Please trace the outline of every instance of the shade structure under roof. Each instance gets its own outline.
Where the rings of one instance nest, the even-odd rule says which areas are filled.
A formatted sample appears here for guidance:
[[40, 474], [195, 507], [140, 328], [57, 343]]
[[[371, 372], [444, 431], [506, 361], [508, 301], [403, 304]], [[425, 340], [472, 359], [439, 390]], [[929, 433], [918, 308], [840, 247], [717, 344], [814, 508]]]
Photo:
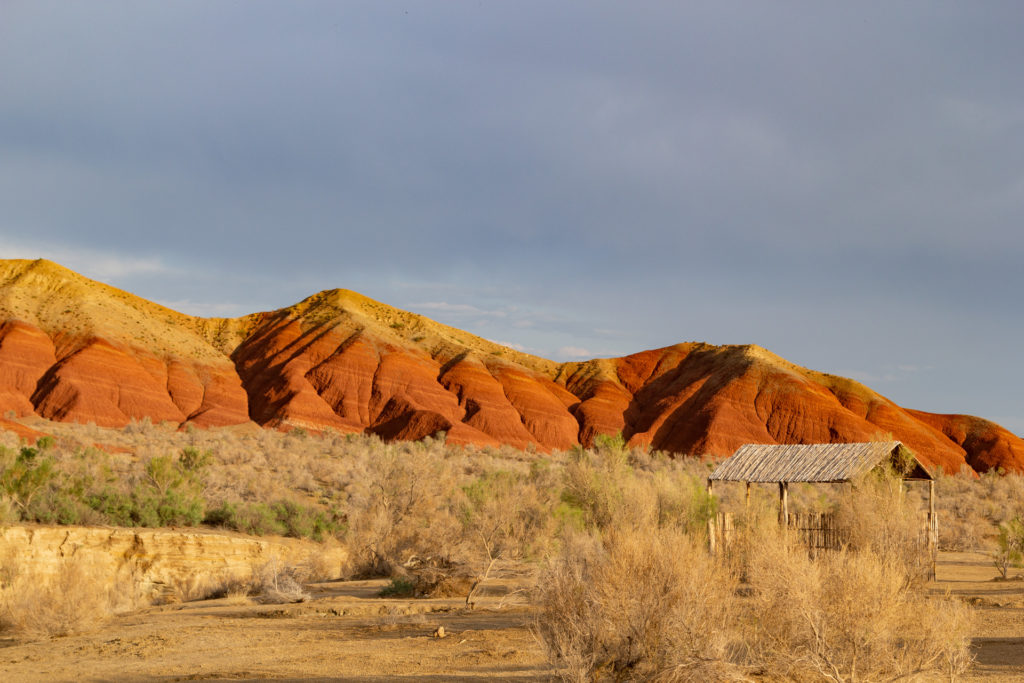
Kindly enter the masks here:
[[708, 479], [715, 481], [739, 481], [757, 483], [800, 482], [821, 483], [834, 483], [847, 482], [887, 461], [893, 464], [904, 479], [933, 480], [932, 476], [914, 454], [899, 441], [882, 442], [814, 444], [806, 445], [750, 444], [741, 446], [734, 455], [721, 462]]

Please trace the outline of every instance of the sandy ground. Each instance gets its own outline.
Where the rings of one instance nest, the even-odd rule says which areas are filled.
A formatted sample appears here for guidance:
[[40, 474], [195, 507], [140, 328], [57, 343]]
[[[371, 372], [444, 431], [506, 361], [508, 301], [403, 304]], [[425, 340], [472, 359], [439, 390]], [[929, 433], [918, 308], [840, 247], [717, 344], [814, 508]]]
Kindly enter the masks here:
[[[154, 681], [259, 679], [369, 681], [414, 679], [418, 681], [547, 680], [547, 671], [539, 645], [529, 631], [531, 612], [520, 590], [530, 581], [526, 570], [506, 566], [485, 588], [472, 611], [466, 609], [464, 599], [386, 599], [377, 597], [386, 580], [335, 582], [313, 585], [309, 602], [284, 605], [232, 604], [230, 599], [208, 600], [155, 607], [117, 619], [98, 632], [32, 643], [0, 638], [0, 681]], [[445, 638], [432, 635], [443, 625]]]
[[[310, 602], [287, 605], [232, 604], [226, 599], [160, 606], [116, 619], [99, 631], [85, 635], [35, 642], [0, 639], [0, 681], [85, 681], [128, 680], [149, 681], [273, 679], [359, 681], [464, 681], [491, 680], [536, 681], [549, 680], [541, 649], [529, 630], [531, 611], [520, 589], [530, 581], [526, 570], [507, 566], [497, 574], [473, 611], [467, 611], [461, 599], [383, 599], [376, 595], [386, 580], [315, 584]], [[972, 604], [978, 612], [973, 637], [976, 662], [967, 680], [990, 681], [1024, 681], [1024, 580], [994, 581], [997, 572], [985, 555], [976, 553], [944, 553], [940, 557], [934, 591], [948, 592]], [[447, 631], [444, 639], [432, 636], [440, 625]]]
[[989, 557], [980, 553], [941, 553], [939, 559], [934, 590], [949, 593], [966, 601], [976, 609], [975, 623], [972, 635], [975, 663], [965, 680], [990, 681], [1024, 681], [1024, 571], [1011, 569], [1009, 581], [997, 580], [998, 573]]

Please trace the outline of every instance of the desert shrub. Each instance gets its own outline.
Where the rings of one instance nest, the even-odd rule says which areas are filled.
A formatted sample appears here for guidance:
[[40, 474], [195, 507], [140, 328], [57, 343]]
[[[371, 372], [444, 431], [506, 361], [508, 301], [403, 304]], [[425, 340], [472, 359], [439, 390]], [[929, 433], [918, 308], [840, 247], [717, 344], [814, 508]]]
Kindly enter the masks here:
[[277, 604], [303, 602], [309, 599], [309, 593], [302, 587], [302, 568], [300, 567], [282, 565], [279, 560], [275, 557], [259, 568], [255, 576], [259, 594], [263, 603]]
[[998, 526], [1024, 513], [1024, 475], [1016, 473], [1002, 473], [992, 470], [978, 476], [966, 470], [951, 476], [947, 475], [938, 477], [936, 485], [939, 520], [939, 544], [941, 549], [966, 551], [983, 549], [994, 550], [998, 531]]
[[140, 518], [136, 511], [135, 501], [130, 494], [118, 490], [108, 485], [96, 490], [90, 491], [84, 495], [84, 502], [91, 509], [105, 517], [106, 522], [119, 526], [136, 526]]
[[[707, 554], [706, 539], [686, 525], [692, 503], [670, 505], [669, 524], [654, 514], [638, 527], [634, 516], [622, 524], [567, 536], [560, 554], [546, 565], [539, 576], [536, 599], [540, 613], [535, 629], [557, 674], [565, 680], [716, 680], [755, 674], [772, 680], [833, 681], [910, 679], [961, 674], [972, 661], [969, 646], [970, 609], [961, 603], [927, 596], [911, 557], [919, 553], [915, 526], [904, 519], [898, 490], [890, 500], [883, 482], [838, 494], [851, 513], [870, 504], [873, 496], [887, 496], [872, 503], [877, 514], [897, 519], [867, 519], [844, 551], [820, 553], [815, 557], [779, 528], [773, 502], [757, 495], [737, 521], [735, 541], [716, 555]], [[662, 482], [640, 477], [652, 500]], [[898, 548], [899, 543], [913, 543], [911, 551]]]
[[285, 535], [297, 538], [308, 538], [318, 541], [324, 540], [328, 535], [338, 532], [341, 528], [340, 520], [323, 510], [302, 505], [289, 500], [283, 500], [273, 504], [272, 508], [278, 520], [285, 529]]
[[310, 598], [302, 584], [308, 577], [309, 567], [282, 564], [276, 556], [263, 564], [253, 568], [251, 576], [243, 577], [228, 574], [216, 575], [187, 572], [173, 575], [164, 587], [166, 600], [170, 602], [183, 602], [227, 598], [230, 604], [249, 604], [251, 598], [258, 598], [261, 603], [278, 604], [302, 602]]
[[72, 555], [62, 562], [53, 576], [40, 576], [30, 571], [13, 571], [0, 589], [0, 625], [22, 636], [33, 637], [54, 637], [71, 635], [95, 629], [107, 621], [113, 614], [110, 592], [109, 578], [97, 567], [82, 557]]
[[212, 453], [208, 450], [203, 451], [193, 446], [186, 446], [181, 451], [179, 455], [179, 464], [182, 469], [189, 471], [200, 471], [210, 463], [212, 459]]
[[705, 534], [707, 521], [717, 513], [718, 500], [707, 493], [704, 481], [690, 463], [663, 457], [647, 456], [645, 469], [636, 469], [629, 464], [631, 453], [618, 449], [606, 449], [595, 451], [577, 451], [563, 469], [564, 487], [561, 494], [561, 505], [556, 511], [557, 515], [576, 522], [577, 527], [598, 530], [617, 526], [630, 526], [637, 529], [652, 526], [674, 526], [694, 534]]
[[918, 500], [907, 495], [903, 481], [896, 475], [885, 471], [869, 473], [842, 489], [837, 506], [838, 525], [848, 532], [847, 543], [850, 550], [870, 551], [887, 563], [894, 563], [901, 567], [906, 581], [922, 582], [929, 578], [931, 569], [931, 557], [928, 551], [924, 511]]
[[20, 516], [14, 503], [6, 495], [0, 494], [0, 528], [8, 524], [14, 523], [20, 520]]
[[499, 470], [484, 473], [461, 487], [462, 497], [457, 506], [458, 518], [462, 526], [463, 553], [471, 565], [476, 579], [470, 587], [465, 600], [471, 605], [475, 590], [486, 581], [496, 562], [502, 559], [516, 559], [539, 552], [550, 541], [553, 522], [551, 511], [553, 498], [537, 488], [534, 475], [523, 475], [507, 470]]
[[245, 503], [226, 501], [207, 511], [203, 521], [207, 524], [232, 529], [251, 535], [266, 535], [273, 534], [322, 541], [343, 531], [345, 522], [335, 513], [287, 500], [283, 500], [270, 503]]
[[1000, 524], [996, 541], [996, 548], [993, 553], [993, 562], [1004, 580], [1008, 578], [1008, 572], [1011, 567], [1020, 567], [1024, 562], [1024, 521], [1019, 517]]
[[586, 527], [599, 529], [608, 527], [615, 523], [623, 524], [630, 511], [626, 497], [625, 487], [632, 483], [633, 472], [628, 465], [626, 455], [617, 449], [606, 449], [602, 451], [575, 451], [564, 469], [564, 487], [560, 499], [568, 508], [576, 511]]
[[939, 674], [954, 676], [964, 671], [971, 661], [969, 643], [970, 609], [961, 603], [930, 597], [914, 588], [898, 558], [887, 558], [869, 549], [824, 554], [812, 560], [803, 548], [787, 542], [785, 536], [764, 539], [759, 552], [752, 555], [748, 571], [750, 592], [745, 617], [748, 664], [788, 680], [811, 681], [893, 680]]
[[63, 489], [47, 489], [33, 501], [33, 505], [28, 516], [34, 521], [47, 524], [77, 525], [94, 520], [94, 516], [89, 506], [71, 492]]
[[381, 597], [413, 597], [416, 593], [416, 582], [410, 578], [404, 577], [396, 577], [391, 580], [389, 584], [382, 588], [377, 594]]
[[728, 568], [709, 555], [701, 544], [679, 530], [670, 528], [610, 529], [603, 536], [572, 535], [561, 552], [539, 575], [536, 601], [540, 609], [534, 628], [557, 675], [564, 680], [721, 680], [732, 668], [727, 656], [736, 616], [733, 594], [737, 583]]
[[221, 584], [208, 575], [190, 572], [182, 572], [174, 575], [168, 579], [164, 587], [165, 593], [163, 597], [164, 601], [172, 603], [182, 603], [208, 599], [221, 596]]
[[37, 496], [46, 490], [55, 475], [54, 470], [55, 463], [53, 458], [47, 455], [40, 455], [45, 448], [22, 446], [15, 455], [5, 447], [0, 454], [0, 463], [4, 463], [0, 472], [0, 490], [17, 508], [22, 518], [32, 518], [32, 506]]
[[241, 503], [225, 501], [219, 506], [207, 512], [203, 522], [207, 524], [232, 529], [250, 535], [284, 535], [287, 531], [286, 526], [279, 520], [275, 511], [270, 505], [263, 503]]
[[443, 445], [429, 441], [424, 443], [380, 444], [374, 458], [365, 463], [361, 478], [352, 482], [348, 504], [350, 529], [349, 538], [361, 559], [360, 573], [371, 575], [390, 575], [414, 557], [426, 558], [446, 555], [456, 546], [459, 524], [453, 511], [454, 503], [455, 475], [450, 465], [438, 452], [443, 450]]
[[317, 582], [333, 580], [340, 577], [342, 569], [341, 559], [336, 552], [337, 545], [329, 541], [320, 548], [307, 556], [301, 568], [305, 582]]
[[132, 493], [134, 501], [133, 519], [141, 526], [169, 526], [173, 525], [194, 526], [202, 522], [205, 504], [201, 486], [194, 471], [182, 466], [181, 460], [176, 461], [169, 455], [153, 457], [145, 464], [143, 477]]

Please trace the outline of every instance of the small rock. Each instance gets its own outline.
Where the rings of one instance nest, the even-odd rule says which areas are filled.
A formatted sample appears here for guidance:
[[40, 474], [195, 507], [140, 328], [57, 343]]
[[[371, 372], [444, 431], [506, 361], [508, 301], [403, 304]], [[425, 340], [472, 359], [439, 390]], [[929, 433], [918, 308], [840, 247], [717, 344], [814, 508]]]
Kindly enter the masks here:
[[440, 626], [432, 633], [433, 637], [438, 638], [445, 638], [447, 634], [446, 634], [444, 626]]

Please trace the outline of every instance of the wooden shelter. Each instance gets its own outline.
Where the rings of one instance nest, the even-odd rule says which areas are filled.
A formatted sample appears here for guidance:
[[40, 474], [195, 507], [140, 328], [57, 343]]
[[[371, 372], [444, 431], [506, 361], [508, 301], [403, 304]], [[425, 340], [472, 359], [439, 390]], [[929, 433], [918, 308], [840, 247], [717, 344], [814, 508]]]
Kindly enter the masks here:
[[788, 497], [789, 483], [847, 483], [861, 475], [883, 465], [888, 465], [905, 480], [927, 481], [929, 485], [928, 510], [929, 546], [934, 547], [935, 513], [935, 495], [934, 478], [921, 461], [899, 441], [882, 442], [797, 445], [753, 444], [743, 445], [730, 457], [722, 461], [707, 479], [708, 492], [712, 494], [715, 481], [745, 482], [746, 486], [746, 499], [749, 504], [751, 483], [779, 484], [780, 522], [785, 526], [789, 520]]

